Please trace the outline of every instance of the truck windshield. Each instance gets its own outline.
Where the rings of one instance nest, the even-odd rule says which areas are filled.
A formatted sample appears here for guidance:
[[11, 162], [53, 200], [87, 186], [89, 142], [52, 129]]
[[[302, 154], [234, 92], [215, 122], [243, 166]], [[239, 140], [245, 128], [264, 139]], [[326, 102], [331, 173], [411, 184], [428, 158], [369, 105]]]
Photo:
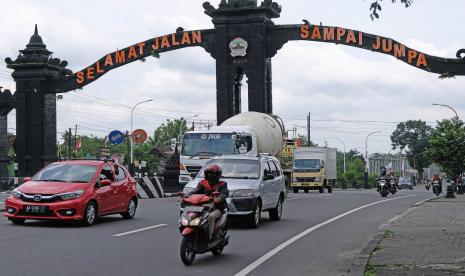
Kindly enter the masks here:
[[[211, 165], [219, 165], [222, 169], [222, 179], [258, 179], [260, 175], [260, 164], [258, 160], [239, 160], [241, 159], [233, 160], [227, 159], [221, 160], [212, 160], [207, 163], [204, 167], [205, 168]], [[204, 170], [202, 169], [199, 173], [197, 177], [204, 178]]]
[[296, 172], [316, 172], [320, 171], [321, 167], [320, 164], [320, 160], [316, 159], [297, 159], [299, 160], [294, 160], [294, 165], [293, 170]]
[[234, 133], [223, 133], [219, 134], [211, 133], [191, 133], [184, 136], [181, 154], [185, 156], [209, 156], [232, 155], [235, 153], [235, 146], [236, 142], [232, 137]]

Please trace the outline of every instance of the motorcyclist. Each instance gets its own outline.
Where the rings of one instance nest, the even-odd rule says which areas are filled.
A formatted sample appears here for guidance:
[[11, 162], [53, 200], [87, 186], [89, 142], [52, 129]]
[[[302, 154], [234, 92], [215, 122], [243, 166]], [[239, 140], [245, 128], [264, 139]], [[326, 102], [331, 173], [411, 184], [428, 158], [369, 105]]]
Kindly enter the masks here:
[[439, 178], [439, 174], [435, 173], [432, 178], [431, 181], [433, 185], [435, 181], [438, 181], [439, 183], [439, 193], [442, 193], [442, 181], [440, 177]]
[[214, 165], [209, 165], [204, 171], [205, 179], [201, 180], [196, 188], [192, 190], [191, 194], [200, 194], [211, 195], [215, 192], [219, 192], [220, 196], [215, 199], [215, 209], [211, 211], [208, 218], [209, 228], [209, 235], [210, 241], [212, 238], [216, 221], [220, 218], [224, 209], [227, 208], [226, 198], [229, 196], [229, 191], [227, 187], [227, 183], [223, 181], [220, 181], [222, 174], [222, 170], [220, 166]]
[[394, 183], [394, 185], [398, 188], [398, 183], [397, 178], [394, 171], [392, 169], [389, 174], [389, 178], [390, 180], [394, 180], [395, 185]]
[[[386, 180], [388, 178], [386, 174], [387, 172], [387, 171], [385, 167], [381, 167], [380, 170], [380, 174], [377, 179], [378, 184], [377, 186], [377, 190], [379, 193], [379, 180]], [[386, 184], [389, 185], [388, 181]]]

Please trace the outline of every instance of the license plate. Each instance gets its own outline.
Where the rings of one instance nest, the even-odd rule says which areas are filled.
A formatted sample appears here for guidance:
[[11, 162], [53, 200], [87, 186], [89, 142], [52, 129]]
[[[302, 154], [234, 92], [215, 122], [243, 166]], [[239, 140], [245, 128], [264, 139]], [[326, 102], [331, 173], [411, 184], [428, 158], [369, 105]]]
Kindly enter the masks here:
[[204, 207], [192, 206], [188, 206], [186, 209], [187, 212], [202, 212], [204, 209]]
[[48, 206], [38, 205], [27, 205], [24, 207], [24, 211], [28, 213], [30, 213], [45, 214], [48, 210]]

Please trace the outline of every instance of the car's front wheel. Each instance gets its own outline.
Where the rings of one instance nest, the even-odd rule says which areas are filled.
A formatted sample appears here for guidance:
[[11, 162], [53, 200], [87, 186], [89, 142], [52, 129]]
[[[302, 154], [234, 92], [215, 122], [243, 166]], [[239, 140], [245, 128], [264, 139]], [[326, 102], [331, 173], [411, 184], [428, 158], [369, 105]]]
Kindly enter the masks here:
[[124, 219], [132, 219], [135, 215], [137, 207], [137, 203], [135, 199], [133, 197], [129, 202], [127, 208], [127, 212], [120, 214], [122, 215]]
[[91, 201], [92, 202], [89, 202], [84, 210], [84, 215], [82, 221], [81, 221], [83, 225], [88, 226], [90, 226], [94, 224], [97, 216], [97, 206], [95, 202]]
[[247, 223], [250, 228], [257, 228], [260, 222], [261, 218], [261, 203], [258, 199], [254, 206], [254, 210], [252, 214], [249, 215], [248, 219], [248, 223]]

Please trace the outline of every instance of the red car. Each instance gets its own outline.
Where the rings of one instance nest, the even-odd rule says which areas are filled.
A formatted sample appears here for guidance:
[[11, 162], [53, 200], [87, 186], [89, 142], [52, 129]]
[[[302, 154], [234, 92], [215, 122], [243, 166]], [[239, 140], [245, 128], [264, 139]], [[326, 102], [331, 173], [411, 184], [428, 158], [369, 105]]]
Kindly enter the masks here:
[[103, 161], [76, 161], [55, 162], [44, 168], [31, 178], [25, 178], [25, 183], [13, 191], [11, 196], [6, 200], [4, 215], [15, 224], [21, 224], [27, 219], [80, 221], [85, 225], [92, 225], [97, 217], [114, 214], [120, 214], [126, 219], [132, 219], [135, 214], [138, 202], [136, 188], [136, 182], [124, 167], [116, 163]]

